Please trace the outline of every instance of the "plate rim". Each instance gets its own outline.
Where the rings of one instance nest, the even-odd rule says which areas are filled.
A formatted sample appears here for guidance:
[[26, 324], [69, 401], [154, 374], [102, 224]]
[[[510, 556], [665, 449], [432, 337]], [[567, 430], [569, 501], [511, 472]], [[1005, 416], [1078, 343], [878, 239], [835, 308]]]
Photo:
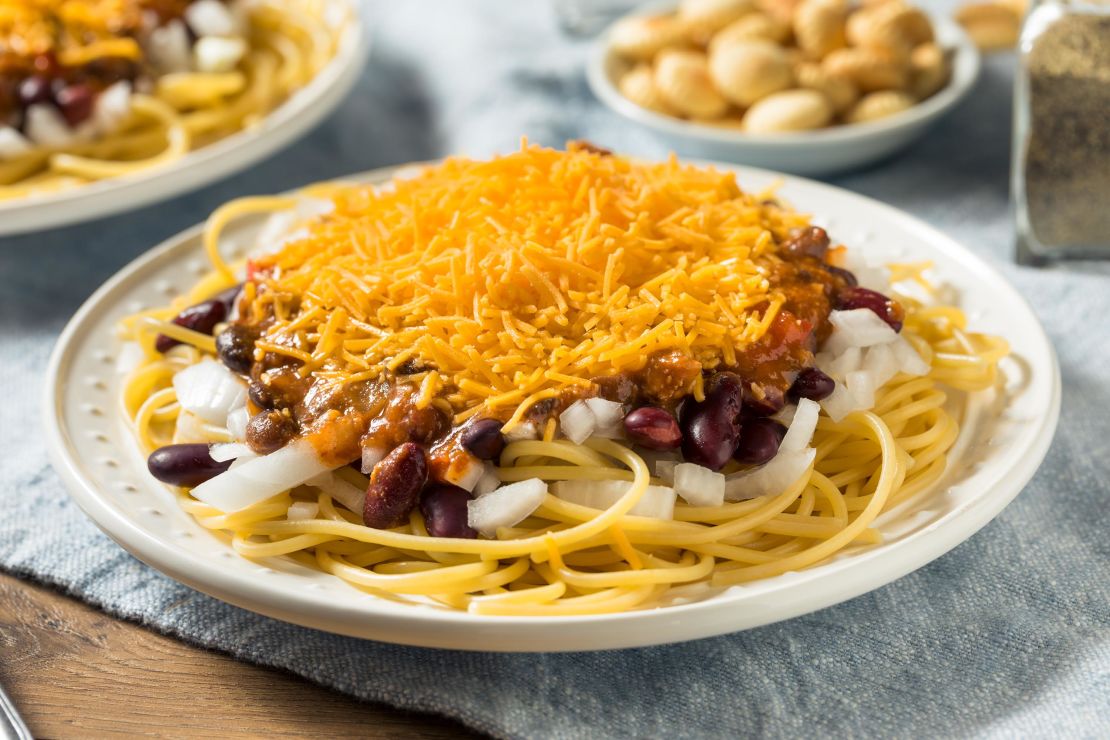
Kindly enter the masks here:
[[[414, 608], [391, 612], [334, 602], [322, 611], [319, 592], [277, 593], [260, 580], [224, 571], [123, 516], [81, 473], [81, 466], [68, 443], [61, 385], [76, 356], [76, 340], [85, 324], [94, 320], [114, 292], [164, 261], [174, 261], [204, 229], [201, 223], [168, 238], [121, 268], [83, 303], [57, 339], [48, 364], [44, 387], [43, 423], [49, 457], [72, 499], [102, 531], [137, 558], [193, 589], [254, 612], [293, 623], [345, 635], [415, 646], [501, 652], [557, 652], [625, 648], [673, 643], [737, 632], [814, 612], [870, 592], [930, 563], [977, 533], [1026, 487], [1048, 452], [1058, 422], [1062, 391], [1059, 363], [1052, 342], [1026, 300], [994, 267], [940, 230], [899, 209], [858, 193], [798, 176], [720, 162], [684, 160], [737, 173], [738, 178], [753, 177], [791, 181], [886, 212], [885, 216], [925, 235], [932, 244], [989, 275], [1028, 311], [1035, 341], [1044, 348], [1051, 372], [1048, 406], [1027, 449], [1005, 475], [945, 519], [898, 542], [873, 548], [852, 558], [796, 572], [811, 587], [806, 597], [774, 612], [755, 616], [738, 627], [728, 609], [736, 609], [735, 599], [725, 597], [656, 609], [613, 614], [548, 617], [503, 617]], [[375, 182], [413, 164], [379, 168], [336, 179]], [[538, 636], [544, 629], [573, 628], [555, 640]], [[922, 537], [937, 527], [947, 536]], [[510, 626], [518, 628], [522, 635], [504, 635]], [[986, 495], [999, 487], [1007, 489], [1003, 495]], [[900, 557], [880, 557], [896, 549]], [[852, 573], [867, 565], [867, 574]], [[840, 583], [832, 589], [821, 581]]]
[[365, 10], [359, 0], [330, 0], [343, 3], [352, 10], [351, 20], [341, 32], [335, 55], [305, 86], [298, 89], [254, 126], [242, 129], [202, 147], [188, 152], [179, 160], [132, 174], [105, 179], [58, 192], [0, 201], [0, 237], [29, 234], [56, 229], [127, 212], [187, 194], [236, 174], [277, 153], [313, 130], [345, 100], [358, 81], [369, 57], [371, 45]]

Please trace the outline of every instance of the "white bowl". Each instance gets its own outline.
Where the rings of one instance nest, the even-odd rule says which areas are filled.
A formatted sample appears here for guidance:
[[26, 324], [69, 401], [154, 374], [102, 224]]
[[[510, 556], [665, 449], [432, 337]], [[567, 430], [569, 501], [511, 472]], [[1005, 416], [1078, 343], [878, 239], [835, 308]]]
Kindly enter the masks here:
[[[595, 95], [608, 107], [634, 122], [656, 131], [668, 146], [682, 156], [727, 161], [806, 175], [824, 175], [860, 167], [878, 160], [906, 146], [921, 135], [969, 93], [980, 72], [980, 56], [977, 49], [957, 23], [943, 16], [933, 15], [932, 19], [938, 43], [952, 52], [952, 74], [949, 83], [936, 94], [905, 111], [874, 122], [840, 125], [818, 130], [767, 135], [755, 135], [675, 118], [642, 108], [624, 97], [616, 87], [616, 79], [632, 65], [611, 50], [608, 31], [601, 37], [587, 67], [588, 82]], [[656, 14], [667, 11], [656, 8], [645, 14]]]
[[181, 158], [165, 165], [142, 170], [134, 174], [110, 178], [64, 190], [8, 200], [0, 202], [0, 236], [52, 229], [139, 208], [198, 188], [243, 170], [288, 145], [314, 128], [346, 98], [361, 74], [369, 52], [369, 39], [364, 26], [361, 4], [355, 0], [327, 0], [327, 4], [351, 9], [351, 20], [341, 29], [335, 56], [307, 85], [297, 91], [255, 125], [241, 130], [190, 152]]

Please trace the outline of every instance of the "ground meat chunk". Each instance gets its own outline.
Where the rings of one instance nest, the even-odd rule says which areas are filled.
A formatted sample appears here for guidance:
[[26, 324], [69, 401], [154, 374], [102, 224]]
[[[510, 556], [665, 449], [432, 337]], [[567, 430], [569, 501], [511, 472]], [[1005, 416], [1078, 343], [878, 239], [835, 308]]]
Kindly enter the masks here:
[[644, 394], [651, 402], [666, 407], [675, 404], [682, 398], [692, 392], [695, 382], [702, 370], [701, 363], [691, 357], [676, 351], [652, 354], [640, 375], [640, 380]]
[[598, 387], [597, 396], [604, 399], [624, 404], [635, 404], [638, 394], [638, 389], [634, 378], [627, 374], [622, 373], [611, 375], [594, 377], [590, 380]]

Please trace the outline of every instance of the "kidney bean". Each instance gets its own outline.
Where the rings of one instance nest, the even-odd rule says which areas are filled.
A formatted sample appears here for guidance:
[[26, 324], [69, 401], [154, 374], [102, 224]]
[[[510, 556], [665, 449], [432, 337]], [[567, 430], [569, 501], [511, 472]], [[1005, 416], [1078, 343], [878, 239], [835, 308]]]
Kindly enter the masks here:
[[721, 418], [717, 412], [711, 409], [702, 408], [689, 414], [683, 427], [682, 444], [683, 455], [686, 461], [693, 462], [713, 470], [719, 470], [731, 457], [739, 439], [739, 425], [734, 421]]
[[227, 310], [227, 315], [230, 316], [235, 306], [236, 301], [241, 293], [243, 285], [240, 283], [217, 293], [209, 299], [218, 301], [224, 304]]
[[449, 426], [449, 422], [443, 412], [436, 408], [431, 406], [419, 409], [414, 406], [407, 410], [399, 423], [400, 428], [407, 429], [409, 441], [426, 444], [431, 442], [445, 432]]
[[502, 453], [506, 442], [500, 431], [502, 424], [499, 420], [488, 418], [477, 420], [466, 427], [461, 436], [460, 442], [463, 448], [479, 459], [486, 460], [494, 460]]
[[669, 450], [676, 449], [682, 444], [682, 433], [678, 423], [672, 414], [661, 408], [653, 406], [643, 406], [630, 412], [624, 419], [624, 426], [628, 438], [636, 444], [655, 450]]
[[559, 405], [559, 399], [555, 398], [546, 398], [538, 401], [531, 405], [525, 413], [524, 418], [540, 426], [546, 423], [547, 419], [553, 415]]
[[823, 259], [828, 249], [830, 242], [827, 232], [822, 228], [815, 226], [810, 226], [792, 231], [789, 237], [782, 245], [780, 250], [785, 258], [796, 258], [807, 256]]
[[92, 115], [95, 96], [92, 88], [84, 84], [73, 84], [63, 88], [55, 94], [55, 102], [59, 110], [70, 126], [75, 127], [87, 120]]
[[227, 470], [233, 461], [217, 462], [211, 458], [208, 444], [192, 443], [190, 444], [172, 444], [157, 449], [148, 457], [147, 466], [151, 475], [161, 482], [182, 487], [194, 487]]
[[51, 101], [51, 89], [49, 80], [43, 76], [39, 75], [34, 75], [24, 79], [19, 85], [18, 90], [18, 99], [20, 104], [25, 108], [35, 104]]
[[729, 418], [738, 418], [743, 406], [742, 398], [744, 383], [740, 376], [731, 372], [720, 372], [713, 376], [709, 381], [706, 386], [704, 403], [718, 408], [720, 412]]
[[246, 443], [255, 452], [262, 455], [271, 453], [283, 447], [295, 436], [297, 431], [295, 423], [291, 417], [279, 411], [273, 410], [267, 410], [254, 415], [249, 421], [246, 428]]
[[[226, 307], [223, 303], [212, 300], [208, 300], [187, 308], [172, 319], [171, 323], [205, 334], [210, 335], [216, 326], [226, 318], [227, 312]], [[159, 333], [155, 342], [155, 349], [163, 353], [182, 342]]]
[[898, 302], [881, 293], [865, 288], [856, 286], [847, 288], [838, 294], [836, 308], [840, 310], [851, 310], [863, 308], [869, 309], [881, 318], [897, 332], [902, 329], [904, 318], [904, 310]]
[[443, 537], [475, 539], [478, 533], [469, 526], [467, 505], [471, 498], [470, 494], [464, 489], [448, 484], [437, 483], [426, 488], [420, 497], [420, 507], [428, 534], [434, 537]]
[[689, 400], [683, 405], [681, 416], [682, 452], [686, 461], [696, 463], [713, 470], [719, 470], [730, 459], [738, 444], [740, 433], [739, 417], [742, 407], [743, 383], [739, 376], [724, 371], [711, 379], [704, 401], [700, 402]]
[[406, 442], [393, 450], [376, 464], [372, 472], [364, 504], [363, 521], [367, 526], [383, 529], [399, 526], [405, 522], [412, 509], [417, 505], [421, 491], [427, 479], [427, 460], [423, 448], [413, 442]]
[[116, 57], [100, 57], [86, 64], [84, 70], [87, 75], [97, 80], [105, 86], [121, 80], [135, 80], [140, 72], [140, 65], [133, 60]]
[[248, 382], [248, 397], [255, 406], [262, 410], [277, 408], [276, 400], [271, 392], [262, 382], [253, 379]]
[[313, 382], [311, 377], [301, 377], [295, 366], [285, 366], [272, 369], [259, 373], [258, 381], [266, 393], [259, 396], [260, 400], [270, 399], [270, 407], [275, 408], [293, 407], [302, 402], [311, 387]]
[[799, 373], [787, 394], [791, 401], [795, 402], [803, 398], [815, 401], [823, 400], [832, 394], [835, 389], [835, 381], [822, 371], [814, 367], [804, 369]]
[[613, 151], [607, 148], [596, 145], [589, 141], [584, 139], [581, 139], [568, 142], [567, 150], [571, 152], [578, 151], [582, 151], [603, 156], [613, 156]]
[[774, 415], [785, 406], [786, 399], [783, 390], [777, 386], [754, 383], [744, 383], [743, 392], [744, 415], [754, 417]]
[[233, 371], [244, 375], [249, 373], [254, 362], [254, 344], [256, 337], [253, 331], [244, 325], [236, 324], [231, 324], [222, 331], [216, 338], [216, 346], [217, 354], [224, 365]]
[[733, 457], [740, 463], [755, 465], [761, 465], [771, 460], [776, 455], [787, 428], [777, 421], [767, 418], [748, 418], [743, 421], [739, 443]]
[[428, 368], [424, 366], [422, 362], [414, 358], [409, 358], [394, 370], [394, 374], [400, 376], [413, 375], [421, 372], [425, 372]]
[[849, 287], [854, 287], [858, 285], [858, 281], [855, 275], [849, 270], [832, 265], [826, 265], [825, 269], [832, 274], [839, 277]]
[[61, 73], [62, 69], [53, 51], [46, 51], [35, 56], [33, 60], [33, 66], [35, 70], [47, 77], [53, 77]]

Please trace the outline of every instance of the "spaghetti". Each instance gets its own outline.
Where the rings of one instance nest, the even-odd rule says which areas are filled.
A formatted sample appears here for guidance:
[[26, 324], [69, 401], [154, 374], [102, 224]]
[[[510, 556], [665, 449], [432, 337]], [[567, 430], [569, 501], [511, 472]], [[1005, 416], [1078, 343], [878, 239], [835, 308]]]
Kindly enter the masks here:
[[[1000, 338], [969, 332], [962, 312], [932, 300], [923, 264], [891, 265], [888, 273], [863, 263], [768, 193], [745, 193], [730, 174], [677, 163], [643, 164], [574, 143], [564, 153], [531, 146], [487, 162], [453, 159], [386, 186], [323, 185], [296, 196], [237, 200], [213, 214], [205, 238], [215, 269], [173, 304], [126, 318], [120, 329], [139, 359], [123, 384], [121, 402], [156, 478], [176, 485], [181, 506], [248, 558], [287, 556], [378, 596], [494, 615], [573, 615], [623, 611], [703, 598], [719, 589], [813, 566], [849, 548], [881, 542], [875, 518], [937, 482], [960, 427], [947, 396], [992, 388], [1008, 346]], [[271, 214], [249, 259], [228, 264], [220, 251], [228, 223], [251, 214]]]
[[298, 89], [310, 82], [334, 55], [339, 29], [347, 20], [335, 11], [347, 7], [328, 0], [231, 0], [0, 0], [0, 200], [47, 193], [167, 164], [200, 147], [255, 124]]

